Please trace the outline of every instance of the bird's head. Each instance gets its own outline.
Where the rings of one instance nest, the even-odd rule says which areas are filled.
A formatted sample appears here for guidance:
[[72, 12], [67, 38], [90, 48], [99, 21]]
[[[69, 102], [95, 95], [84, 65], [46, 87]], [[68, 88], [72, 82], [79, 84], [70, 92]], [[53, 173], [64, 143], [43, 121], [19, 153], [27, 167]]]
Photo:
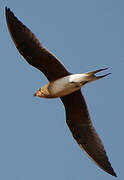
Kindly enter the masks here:
[[48, 89], [48, 85], [50, 84], [47, 84], [43, 86], [36, 91], [33, 96], [35, 96], [45, 98], [49, 98], [50, 95]]

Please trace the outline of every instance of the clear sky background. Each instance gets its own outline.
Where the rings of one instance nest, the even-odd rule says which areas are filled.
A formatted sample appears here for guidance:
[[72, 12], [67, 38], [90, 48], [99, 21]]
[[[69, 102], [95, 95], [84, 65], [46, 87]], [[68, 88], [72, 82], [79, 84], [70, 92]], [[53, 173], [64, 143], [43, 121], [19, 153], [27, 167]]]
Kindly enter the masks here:
[[110, 76], [85, 86], [82, 90], [88, 105], [92, 121], [104, 145], [113, 168], [119, 177], [115, 179], [124, 179], [124, 77], [124, 1], [110, 0], [39, 0], [32, 1], [25, 0], [1, 0], [0, 5], [0, 179], [3, 180], [58, 180], [111, 180], [116, 178], [109, 175], [96, 166], [85, 154], [80, 148], [74, 140], [66, 124], [64, 108], [60, 100], [58, 99], [51, 100], [38, 98], [32, 96], [36, 90], [48, 81], [41, 72], [27, 64], [23, 57], [17, 51], [9, 35], [5, 18], [5, 6], [9, 7], [21, 21], [31, 29], [44, 46], [57, 56], [71, 72], [80, 73], [108, 67], [111, 68], [107, 71], [112, 73]]

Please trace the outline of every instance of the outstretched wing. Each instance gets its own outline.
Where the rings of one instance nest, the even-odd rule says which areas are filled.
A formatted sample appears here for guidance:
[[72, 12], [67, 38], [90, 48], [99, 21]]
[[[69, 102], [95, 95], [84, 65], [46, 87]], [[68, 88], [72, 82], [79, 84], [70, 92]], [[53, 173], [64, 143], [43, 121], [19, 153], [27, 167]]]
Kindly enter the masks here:
[[49, 81], [52, 81], [62, 77], [70, 74], [65, 68], [54, 55], [53, 55], [45, 49], [35, 36], [26, 26], [17, 19], [11, 10], [6, 7], [6, 19], [9, 31], [12, 38], [16, 46], [16, 47], [29, 64], [33, 66], [43, 72], [46, 77], [47, 77]]
[[89, 157], [100, 167], [105, 171], [110, 174], [114, 176], [116, 176], [116, 175], [109, 161], [107, 156], [103, 145], [100, 139], [93, 126], [89, 116], [88, 109], [83, 96], [80, 90], [68, 95], [61, 98], [61, 99], [65, 107], [66, 113], [66, 121], [71, 131], [74, 138], [82, 149], [86, 152]]
[[[105, 171], [114, 176], [116, 176], [116, 175], [108, 159], [105, 151], [100, 139], [99, 138], [91, 122], [85, 101], [82, 95], [80, 90], [68, 95], [61, 98], [61, 99], [65, 107], [66, 113], [66, 120], [69, 127], [71, 131], [73, 136], [82, 149], [88, 154], [91, 159], [95, 161], [98, 166], [99, 166]], [[70, 74], [65, 68], [58, 60], [56, 57], [46, 50], [31, 31], [23, 24], [18, 20], [10, 10], [10, 9], [6, 8], [6, 18], [9, 31], [12, 38], [17, 48], [21, 54], [27, 61], [28, 63], [43, 72], [46, 77], [47, 77], [49, 81], [52, 81]]]

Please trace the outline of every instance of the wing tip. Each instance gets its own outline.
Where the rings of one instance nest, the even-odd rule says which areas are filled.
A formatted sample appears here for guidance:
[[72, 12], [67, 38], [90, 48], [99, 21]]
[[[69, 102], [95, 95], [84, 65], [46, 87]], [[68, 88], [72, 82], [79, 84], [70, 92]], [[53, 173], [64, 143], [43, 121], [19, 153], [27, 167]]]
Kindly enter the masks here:
[[114, 177], [118, 177], [115, 172], [113, 175]]
[[12, 13], [13, 12], [9, 9], [11, 8], [8, 8], [6, 5], [5, 8], [6, 16], [8, 13]]
[[8, 24], [9, 19], [13, 18], [14, 17], [14, 13], [10, 10], [10, 7], [9, 9], [6, 5], [5, 8], [5, 10], [6, 20]]
[[115, 174], [114, 169], [111, 174], [112, 176], [117, 177], [118, 177], [116, 173]]
[[110, 167], [111, 168], [105, 168], [107, 169], [103, 168], [104, 171], [111, 175], [115, 177], [117, 177], [117, 175], [111, 165], [109, 161]]

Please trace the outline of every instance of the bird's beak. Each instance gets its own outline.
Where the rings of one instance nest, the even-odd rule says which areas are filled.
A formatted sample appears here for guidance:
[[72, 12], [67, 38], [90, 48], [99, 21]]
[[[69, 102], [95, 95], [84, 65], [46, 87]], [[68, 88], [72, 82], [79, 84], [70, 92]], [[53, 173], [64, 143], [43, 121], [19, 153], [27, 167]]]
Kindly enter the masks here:
[[37, 96], [37, 93], [34, 93], [33, 96]]
[[41, 95], [40, 91], [38, 89], [33, 95], [33, 96], [37, 96], [37, 97]]

